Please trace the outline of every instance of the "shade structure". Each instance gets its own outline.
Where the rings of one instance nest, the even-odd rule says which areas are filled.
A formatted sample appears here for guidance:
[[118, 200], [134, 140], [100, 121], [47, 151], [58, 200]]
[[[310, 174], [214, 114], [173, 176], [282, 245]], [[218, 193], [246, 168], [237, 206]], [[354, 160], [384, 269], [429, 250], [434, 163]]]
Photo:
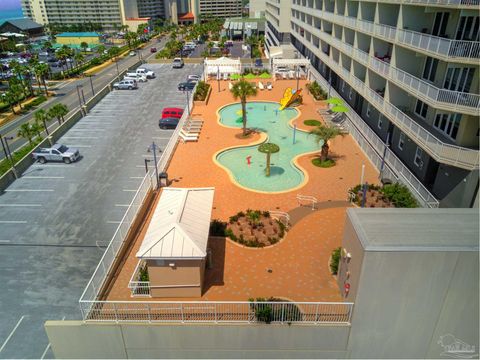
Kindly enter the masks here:
[[334, 106], [331, 110], [333, 112], [340, 113], [344, 113], [348, 112], [348, 108], [342, 105], [336, 105], [338, 106]]
[[253, 74], [251, 73], [250, 73], [244, 76], [245, 79], [253, 79], [257, 77]]
[[240, 79], [240, 74], [235, 73], [231, 75], [230, 78], [232, 80], [236, 80]]
[[259, 77], [259, 78], [266, 79], [270, 79], [271, 77], [271, 75], [267, 73], [262, 73]]
[[214, 188], [164, 188], [160, 199], [156, 207], [150, 223], [136, 257], [143, 259], [197, 259], [206, 257], [210, 222], [214, 193]]
[[221, 57], [217, 59], [205, 59], [204, 63], [205, 79], [210, 74], [220, 75], [227, 74], [240, 74], [242, 68], [241, 64], [240, 59], [234, 59], [225, 57]]
[[343, 105], [343, 103], [342, 99], [336, 97], [332, 97], [328, 99], [325, 101], [329, 104], [336, 105]]

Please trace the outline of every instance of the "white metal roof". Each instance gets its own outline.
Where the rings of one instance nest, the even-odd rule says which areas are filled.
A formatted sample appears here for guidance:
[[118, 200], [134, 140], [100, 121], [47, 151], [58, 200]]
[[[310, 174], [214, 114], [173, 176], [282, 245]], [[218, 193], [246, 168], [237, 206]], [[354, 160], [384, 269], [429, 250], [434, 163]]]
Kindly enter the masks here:
[[309, 60], [304, 58], [296, 59], [280, 59], [276, 58], [274, 59], [273, 60], [273, 65], [277, 65], [278, 66], [283, 65], [285, 66], [290, 65], [294, 65], [309, 66], [310, 64]]
[[144, 259], [202, 258], [206, 256], [209, 229], [214, 193], [214, 188], [164, 188], [160, 199], [155, 210], [145, 236], [136, 257]]
[[206, 74], [216, 74], [217, 72], [222, 73], [241, 73], [242, 69], [241, 63], [240, 59], [234, 59], [225, 57], [221, 57], [216, 59], [205, 59], [204, 64], [205, 64], [204, 68]]

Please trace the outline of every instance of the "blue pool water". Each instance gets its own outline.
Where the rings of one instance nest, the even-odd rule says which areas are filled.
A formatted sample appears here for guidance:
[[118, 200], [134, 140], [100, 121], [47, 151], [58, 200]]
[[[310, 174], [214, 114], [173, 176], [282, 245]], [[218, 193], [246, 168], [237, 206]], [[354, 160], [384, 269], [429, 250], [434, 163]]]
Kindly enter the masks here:
[[[221, 152], [217, 157], [217, 161], [228, 169], [238, 183], [247, 188], [254, 190], [266, 192], [277, 192], [286, 191], [296, 187], [304, 181], [304, 173], [293, 164], [293, 159], [298, 155], [318, 150], [320, 146], [316, 142], [314, 137], [305, 132], [296, 130], [295, 143], [293, 145], [293, 127], [289, 125], [290, 120], [298, 116], [298, 110], [290, 108], [278, 112], [279, 104], [267, 102], [247, 102], [247, 127], [267, 133], [269, 142], [279, 145], [281, 152], [271, 155], [271, 173], [270, 177], [265, 176], [266, 154], [258, 152], [258, 145], [235, 148]], [[221, 124], [232, 127], [241, 127], [241, 104], [233, 104], [222, 108], [219, 112]], [[247, 162], [247, 156], [251, 156], [251, 166]]]

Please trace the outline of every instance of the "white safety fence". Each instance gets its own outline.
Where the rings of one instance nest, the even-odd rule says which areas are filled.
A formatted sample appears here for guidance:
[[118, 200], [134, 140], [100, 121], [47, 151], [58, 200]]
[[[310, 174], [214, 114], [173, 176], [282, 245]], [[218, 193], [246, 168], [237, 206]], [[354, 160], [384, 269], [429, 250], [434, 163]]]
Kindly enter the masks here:
[[299, 302], [265, 301], [219, 302], [194, 301], [190, 302], [126, 301], [117, 301], [113, 302], [101, 301], [90, 302], [84, 301], [80, 303], [84, 321], [99, 322], [144, 322], [151, 323], [155, 322], [182, 323], [246, 323], [309, 324], [313, 325], [324, 324], [346, 325], [350, 324], [353, 307], [353, 303], [345, 302]]

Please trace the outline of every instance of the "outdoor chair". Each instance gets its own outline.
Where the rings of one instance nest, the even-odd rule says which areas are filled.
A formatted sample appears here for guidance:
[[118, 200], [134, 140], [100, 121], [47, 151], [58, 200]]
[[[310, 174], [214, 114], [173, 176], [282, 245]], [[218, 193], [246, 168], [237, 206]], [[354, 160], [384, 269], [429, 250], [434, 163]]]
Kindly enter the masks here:
[[272, 90], [273, 88], [272, 83], [270, 82], [267, 83], [267, 88], [268, 90]]
[[259, 80], [258, 87], [260, 90], [264, 90], [265, 88], [264, 84], [260, 81]]
[[229, 89], [230, 91], [233, 87], [232, 83], [230, 81], [229, 83], [228, 87], [229, 85]]
[[229, 79], [229, 74], [225, 73], [223, 75], [223, 80], [225, 80], [225, 81]]

